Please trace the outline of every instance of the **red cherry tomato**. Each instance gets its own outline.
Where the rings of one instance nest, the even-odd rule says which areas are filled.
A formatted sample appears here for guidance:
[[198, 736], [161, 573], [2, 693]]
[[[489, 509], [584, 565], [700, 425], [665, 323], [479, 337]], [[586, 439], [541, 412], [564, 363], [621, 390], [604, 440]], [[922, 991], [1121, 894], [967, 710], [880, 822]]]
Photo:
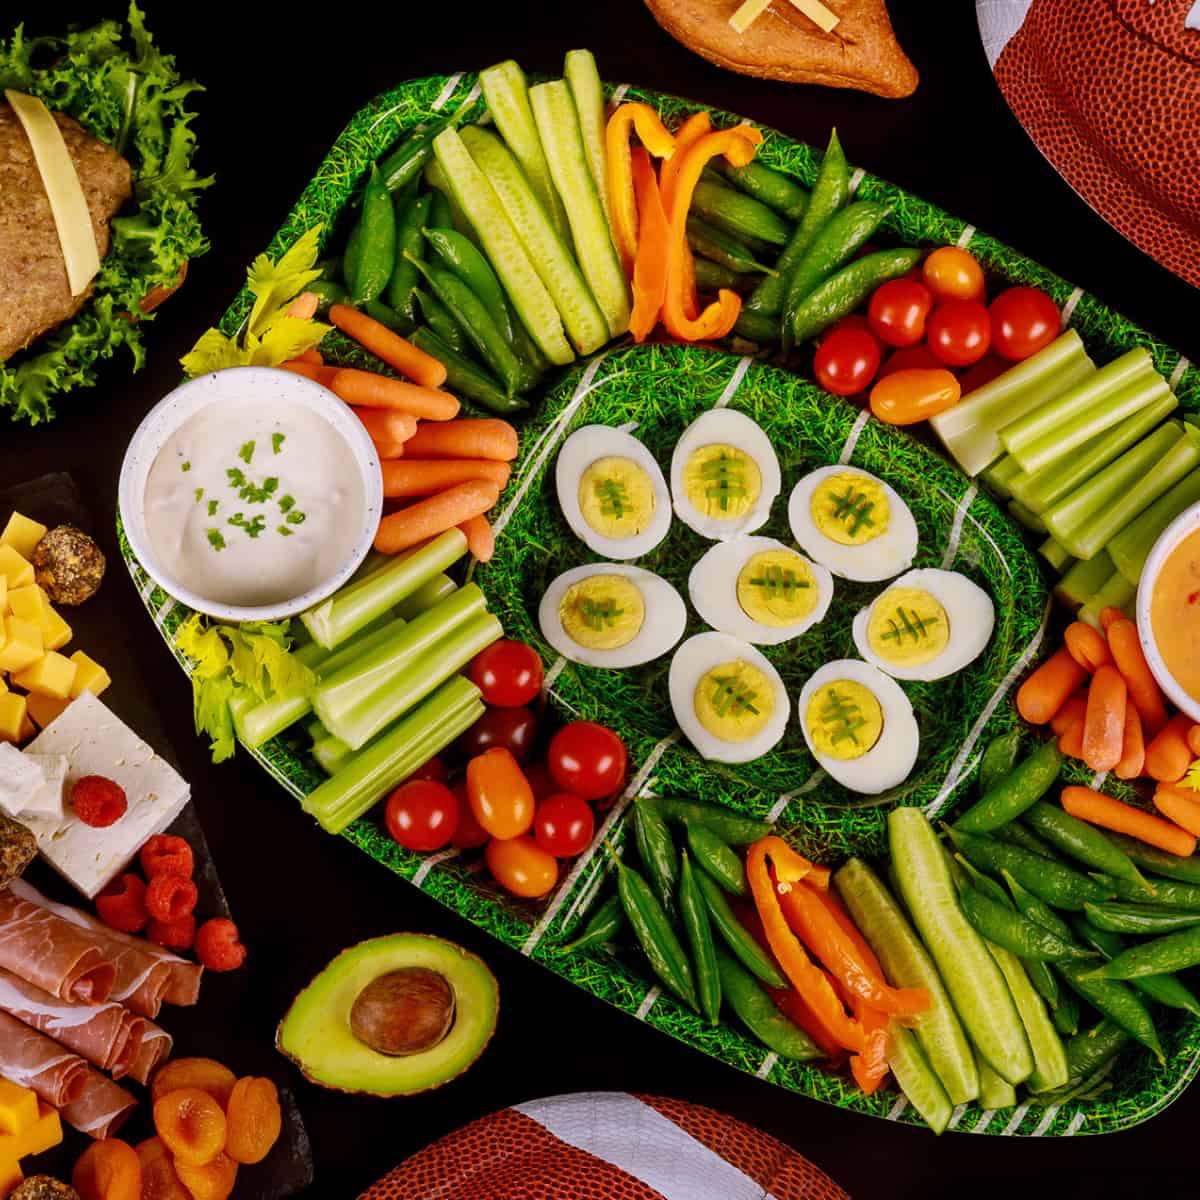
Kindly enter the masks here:
[[1061, 323], [1059, 307], [1044, 291], [1030, 287], [1014, 287], [1000, 293], [992, 302], [989, 308], [992, 330], [992, 350], [1002, 358], [1011, 361], [1020, 361], [1031, 356], [1048, 345], [1059, 335]]
[[489, 870], [500, 885], [514, 895], [526, 898], [538, 898], [547, 894], [555, 885], [559, 873], [556, 859], [538, 846], [532, 837], [520, 836], [510, 839], [493, 839], [487, 846], [485, 857]]
[[899, 370], [920, 369], [939, 369], [944, 366], [923, 342], [915, 345], [894, 350], [884, 362], [878, 373], [877, 379], [882, 379]]
[[845, 330], [859, 330], [870, 334], [871, 326], [865, 315], [857, 313], [851, 313], [841, 318], [816, 337], [816, 342], [818, 346], [832, 336]]
[[991, 340], [991, 322], [986, 308], [976, 300], [952, 300], [939, 305], [928, 318], [928, 343], [932, 353], [945, 364], [956, 367], [972, 365], [987, 353]]
[[985, 294], [985, 282], [983, 272], [977, 260], [965, 250], [954, 246], [944, 246], [933, 251], [925, 260], [922, 270], [923, 280], [936, 300], [940, 302], [956, 299], [983, 301]]
[[592, 809], [583, 799], [573, 794], [561, 792], [550, 797], [538, 807], [534, 820], [534, 838], [540, 848], [558, 858], [569, 858], [577, 856], [590, 844], [594, 833], [595, 821]]
[[514, 707], [526, 705], [538, 696], [542, 686], [543, 668], [540, 656], [530, 647], [518, 641], [503, 639], [484, 649], [470, 664], [470, 678], [480, 690], [485, 703], [494, 707]]
[[894, 425], [909, 425], [925, 420], [957, 403], [960, 397], [960, 388], [957, 378], [945, 368], [935, 369], [911, 369], [898, 371], [877, 382], [870, 394], [870, 409], [880, 421]]
[[962, 374], [960, 380], [962, 395], [967, 396], [973, 391], [981, 387], [1009, 369], [1012, 364], [1000, 358], [993, 353], [989, 353]]
[[447, 768], [440, 758], [434, 756], [415, 771], [405, 782], [421, 780], [427, 780], [443, 784], [448, 784], [449, 773]]
[[390, 834], [400, 845], [410, 850], [426, 852], [439, 850], [449, 844], [454, 836], [459, 817], [458, 802], [450, 789], [443, 784], [428, 780], [413, 780], [403, 784], [392, 793], [387, 802], [385, 812], [385, 823]]
[[458, 804], [459, 819], [451, 843], [460, 850], [476, 849], [487, 844], [491, 835], [479, 824], [469, 803], [466, 780], [464, 776], [455, 782], [451, 789]]
[[458, 747], [468, 759], [482, 753], [493, 746], [502, 746], [510, 750], [518, 761], [524, 763], [532, 754], [536, 746], [538, 722], [535, 714], [527, 707], [511, 708], [490, 708], [459, 738]]
[[881, 355], [880, 343], [870, 332], [859, 329], [845, 328], [834, 333], [822, 341], [814, 356], [814, 372], [819, 383], [834, 395], [849, 396], [863, 392], [878, 372]]
[[536, 803], [540, 804], [552, 795], [561, 790], [550, 774], [545, 762], [540, 759], [523, 765], [524, 772], [532, 790]]
[[883, 283], [873, 294], [868, 307], [868, 318], [872, 332], [881, 340], [890, 346], [905, 347], [917, 344], [925, 334], [926, 321], [933, 304], [933, 298], [927, 287], [916, 281], [900, 278]]
[[470, 761], [467, 766], [467, 784], [469, 803], [479, 824], [494, 838], [513, 838], [525, 833], [532, 824], [534, 812], [533, 792], [513, 754], [503, 747], [493, 747]]
[[588, 800], [600, 800], [614, 793], [624, 783], [626, 767], [626, 749], [620, 738], [606, 727], [590, 722], [575, 722], [562, 727], [551, 740], [547, 760], [550, 773], [560, 788]]

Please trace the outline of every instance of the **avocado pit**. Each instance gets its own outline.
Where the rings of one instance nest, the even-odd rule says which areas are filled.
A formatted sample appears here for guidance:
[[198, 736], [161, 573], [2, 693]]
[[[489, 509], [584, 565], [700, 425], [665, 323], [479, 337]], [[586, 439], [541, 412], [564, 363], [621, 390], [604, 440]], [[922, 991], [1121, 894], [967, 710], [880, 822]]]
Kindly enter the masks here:
[[438, 1045], [449, 1033], [455, 1018], [455, 997], [453, 989], [443, 975], [426, 967], [413, 966], [399, 968], [379, 976], [366, 985], [355, 999], [350, 1012], [350, 1029], [358, 1040], [380, 1054], [397, 1057], [422, 1053]]

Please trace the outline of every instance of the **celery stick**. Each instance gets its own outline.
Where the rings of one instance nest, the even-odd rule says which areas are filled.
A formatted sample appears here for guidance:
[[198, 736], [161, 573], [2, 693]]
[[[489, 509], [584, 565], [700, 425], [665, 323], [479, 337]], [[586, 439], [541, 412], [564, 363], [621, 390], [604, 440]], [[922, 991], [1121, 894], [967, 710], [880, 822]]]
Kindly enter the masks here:
[[1078, 618], [1097, 628], [1102, 628], [1100, 614], [1106, 607], [1114, 607], [1122, 610], [1132, 619], [1134, 602], [1136, 595], [1136, 587], [1128, 582], [1119, 572], [1114, 572], [1101, 588], [1079, 609]]
[[986, 487], [1001, 499], [1008, 499], [1012, 494], [1012, 481], [1021, 474], [1021, 467], [1011, 455], [1005, 455], [983, 471], [980, 476]]
[[1200, 501], [1200, 470], [1194, 470], [1177, 483], [1134, 520], [1113, 537], [1107, 548], [1117, 569], [1128, 582], [1136, 585], [1139, 581], [1146, 558], [1158, 538], [1172, 521], [1191, 505]]
[[1090, 558], [1107, 544], [1119, 531], [1192, 470], [1200, 466], [1200, 429], [1186, 424], [1182, 434], [1151, 470], [1102, 510], [1095, 512], [1084, 526], [1073, 533], [1074, 544], [1068, 539], [1063, 542], [1081, 558]]
[[337, 721], [365, 696], [387, 687], [406, 667], [460, 625], [485, 611], [484, 597], [476, 584], [468, 584], [399, 630], [369, 654], [322, 679], [313, 694], [313, 708], [332, 732], [338, 732]]
[[1042, 513], [1136, 443], [1147, 434], [1177, 406], [1176, 396], [1164, 386], [1156, 399], [1112, 428], [1100, 433], [1072, 452], [1057, 457], [1049, 464], [1034, 472], [1023, 472], [1011, 481], [1012, 495], [1035, 512]]
[[354, 584], [348, 586], [301, 615], [301, 619], [317, 643], [328, 649], [334, 649], [385, 611], [400, 602], [464, 555], [467, 547], [466, 538], [459, 529], [453, 527], [430, 541], [394, 558], [391, 562]]
[[1104, 509], [1148, 472], [1161, 457], [1183, 435], [1180, 422], [1169, 421], [1052, 507], [1045, 515], [1047, 526], [1058, 540], [1070, 550], [1072, 545], [1065, 534], [1082, 527], [1095, 513]]
[[1023, 451], [1049, 434], [1053, 434], [1063, 423], [1104, 403], [1106, 399], [1129, 384], [1154, 370], [1149, 353], [1139, 346], [1100, 368], [1089, 378], [1059, 394], [1052, 400], [1033, 411], [1011, 419], [1001, 430], [1001, 441], [1008, 452], [1015, 454], [1024, 466]]
[[442, 573], [435, 576], [419, 588], [397, 606], [396, 615], [407, 621], [411, 621], [453, 593], [458, 587], [447, 574]]
[[331, 736], [325, 728], [322, 722], [318, 719], [314, 719], [305, 726], [305, 733], [311, 742], [315, 743], [327, 737]]
[[1033, 412], [1092, 373], [1095, 369], [1076, 331], [1068, 330], [1047, 347], [966, 396], [956, 405], [932, 418], [929, 422], [947, 449], [967, 475], [974, 477], [1005, 452], [998, 435], [1000, 428], [1026, 413]]
[[1067, 549], [1055, 541], [1052, 537], [1048, 537], [1039, 547], [1039, 551], [1048, 564], [1060, 573], [1067, 571], [1073, 562], [1073, 557]]
[[1066, 603], [1072, 606], [1078, 606], [1085, 603], [1104, 586], [1114, 572], [1113, 563], [1107, 552], [1101, 551], [1091, 559], [1077, 561], [1056, 585], [1055, 592]]
[[444, 680], [465, 666], [482, 650], [502, 636], [503, 629], [498, 619], [487, 613], [481, 613], [454, 628], [429, 649], [394, 673], [371, 691], [366, 693], [349, 709], [331, 715], [318, 706], [318, 711], [331, 733], [345, 741], [354, 749], [359, 749], [390, 723], [412, 709]]
[[1018, 523], [1035, 533], [1045, 534], [1047, 530], [1042, 518], [1017, 500], [1013, 499], [1007, 506], [1007, 511]]
[[564, 77], [569, 85], [576, 108], [590, 170], [607, 219], [611, 228], [611, 218], [606, 173], [606, 127], [607, 121], [603, 91], [594, 55], [588, 49], [577, 49], [566, 52], [564, 64]]
[[331, 734], [319, 740], [315, 741], [311, 749], [312, 756], [326, 774], [332, 776], [349, 761], [354, 751], [344, 742]]
[[331, 779], [320, 785], [302, 801], [303, 810], [314, 816], [327, 831], [338, 834], [431, 757], [439, 753], [482, 715], [484, 708], [478, 689], [462, 676], [455, 676], [447, 681], [421, 705], [365, 749], [352, 756]]

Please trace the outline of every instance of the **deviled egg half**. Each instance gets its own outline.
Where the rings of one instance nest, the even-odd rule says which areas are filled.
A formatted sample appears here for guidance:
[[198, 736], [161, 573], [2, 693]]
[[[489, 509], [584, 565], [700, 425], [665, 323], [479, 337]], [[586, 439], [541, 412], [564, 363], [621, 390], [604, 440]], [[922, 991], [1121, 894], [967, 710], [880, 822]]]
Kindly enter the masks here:
[[602, 425], [587, 425], [575, 431], [562, 445], [556, 464], [555, 477], [558, 502], [571, 530], [598, 555], [611, 559], [629, 560], [645, 556], [665, 538], [671, 523], [671, 500], [662, 471], [646, 447], [628, 432]]
[[911, 704], [896, 682], [870, 664], [857, 660], [839, 660], [825, 664], [810, 677], [799, 694], [798, 713], [806, 743], [821, 767], [835, 780], [852, 791], [875, 795], [901, 783], [910, 774], [918, 755], [919, 735]]
[[918, 546], [917, 525], [905, 501], [887, 484], [872, 474], [853, 467], [840, 465], [818, 469], [802, 478], [794, 487], [789, 500], [788, 517], [793, 536], [804, 551], [838, 576], [857, 581], [879, 581], [891, 578], [910, 567]]
[[707, 411], [686, 427], [673, 452], [671, 467], [671, 489], [676, 515], [701, 536], [713, 540], [723, 540], [755, 531], [768, 521], [772, 505], [781, 488], [781, 472], [776, 454], [764, 431], [750, 417], [725, 407]]
[[670, 699], [676, 722], [702, 758], [731, 763], [751, 761], [767, 753], [782, 739], [789, 717], [789, 701], [781, 678], [767, 659], [746, 642], [724, 633], [710, 632], [689, 637], [676, 651], [671, 662], [668, 683]]
[[553, 580], [543, 596], [539, 609], [539, 622], [545, 640], [564, 658], [586, 665], [616, 669], [631, 667], [653, 660], [670, 651], [683, 635], [687, 619], [685, 604], [673, 586], [656, 574], [635, 566], [616, 563], [587, 564], [567, 571]]
[[833, 581], [830, 571], [773, 538], [752, 535], [721, 542], [710, 548], [696, 563], [689, 574], [688, 589], [692, 605], [703, 620], [713, 628], [757, 645], [775, 645], [799, 636], [825, 617], [833, 596]]
[[851, 629], [856, 648], [865, 660], [897, 679], [926, 681], [938, 679], [964, 668], [983, 652], [994, 629], [994, 608], [990, 595], [960, 573], [932, 568], [911, 571], [892, 582], [871, 604], [856, 615]]

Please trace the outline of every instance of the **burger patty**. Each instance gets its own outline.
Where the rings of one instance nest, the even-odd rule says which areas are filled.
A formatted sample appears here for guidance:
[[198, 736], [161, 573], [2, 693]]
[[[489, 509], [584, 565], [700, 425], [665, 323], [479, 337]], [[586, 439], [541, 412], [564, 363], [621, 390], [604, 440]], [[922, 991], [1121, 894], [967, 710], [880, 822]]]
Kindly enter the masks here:
[[[71, 296], [64, 259], [49, 201], [25, 130], [10, 105], [0, 101], [0, 363], [79, 312], [91, 291], [90, 287], [78, 297]], [[110, 239], [109, 220], [132, 194], [130, 163], [112, 148], [94, 137], [72, 118], [56, 112], [54, 116], [83, 187], [101, 259], [107, 253]]]

